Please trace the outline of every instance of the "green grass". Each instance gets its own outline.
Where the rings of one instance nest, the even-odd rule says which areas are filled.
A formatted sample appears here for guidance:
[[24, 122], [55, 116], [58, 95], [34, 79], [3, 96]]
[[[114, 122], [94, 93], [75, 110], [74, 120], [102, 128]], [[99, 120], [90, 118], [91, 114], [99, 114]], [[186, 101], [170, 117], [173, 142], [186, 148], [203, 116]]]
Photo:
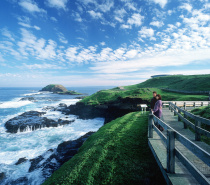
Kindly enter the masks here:
[[165, 88], [173, 89], [177, 90], [196, 91], [210, 91], [210, 74], [206, 74], [208, 75], [175, 75], [163, 77], [158, 77], [149, 79], [142, 83], [130, 86], [126, 86], [123, 88], [127, 89], [146, 88], [146, 87]]
[[80, 101], [81, 102], [85, 103], [87, 105], [94, 105], [105, 104], [113, 101], [117, 101], [118, 96], [119, 97], [124, 98], [128, 97], [133, 98], [140, 98], [144, 100], [150, 101], [152, 97], [152, 93], [153, 91], [157, 91], [157, 93], [162, 95], [162, 100], [165, 101], [201, 101], [208, 100], [208, 96], [206, 95], [190, 95], [178, 93], [170, 92], [166, 91], [156, 88], [139, 88], [133, 89], [121, 90], [117, 88], [113, 88], [115, 89], [105, 90], [103, 90], [96, 93], [92, 95], [87, 97]]
[[198, 115], [207, 119], [210, 119], [210, 106], [205, 106], [197, 108], [196, 108], [191, 111], [193, 114]]
[[74, 185], [111, 184], [133, 184], [131, 185], [140, 184], [159, 184], [164, 185], [165, 182], [154, 158], [148, 146], [147, 130], [148, 114], [143, 115], [139, 112], [133, 112], [135, 113], [130, 113], [107, 124], [100, 128], [98, 132], [95, 133], [87, 139], [76, 155], [70, 160], [63, 165], [56, 171], [53, 174], [43, 185]]

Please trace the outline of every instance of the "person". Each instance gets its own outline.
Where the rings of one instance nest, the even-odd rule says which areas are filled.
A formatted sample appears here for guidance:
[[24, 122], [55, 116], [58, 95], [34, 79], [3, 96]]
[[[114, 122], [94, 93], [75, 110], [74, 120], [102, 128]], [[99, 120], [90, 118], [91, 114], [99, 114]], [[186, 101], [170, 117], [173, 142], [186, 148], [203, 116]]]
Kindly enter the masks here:
[[157, 93], [156, 91], [153, 91], [153, 98], [151, 100], [151, 105], [150, 103], [151, 107], [151, 111], [153, 111], [155, 104], [157, 101], [156, 97]]
[[[154, 115], [160, 119], [162, 115], [162, 98], [160, 94], [157, 94], [156, 96], [156, 100], [157, 100], [154, 107], [153, 112]], [[162, 128], [159, 124], [158, 126], [161, 131], [165, 130], [163, 128], [163, 126]]]

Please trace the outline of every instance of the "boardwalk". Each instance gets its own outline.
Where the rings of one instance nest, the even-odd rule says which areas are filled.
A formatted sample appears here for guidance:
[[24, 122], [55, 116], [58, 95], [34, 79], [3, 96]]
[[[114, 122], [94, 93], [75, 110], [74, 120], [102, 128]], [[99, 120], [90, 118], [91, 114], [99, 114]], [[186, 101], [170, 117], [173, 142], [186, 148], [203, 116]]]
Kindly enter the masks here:
[[[154, 130], [153, 133], [153, 138], [149, 138], [149, 144], [152, 151], [156, 159], [156, 160], [160, 167], [162, 172], [165, 177], [167, 184], [178, 184], [176, 185], [185, 184], [199, 184], [197, 180], [193, 177], [181, 162], [175, 156], [175, 174], [168, 173], [166, 172], [167, 166], [167, 150], [164, 143], [159, 136]], [[188, 129], [184, 129], [184, 126], [182, 122], [178, 121], [178, 117], [173, 115], [175, 114], [168, 109], [170, 108], [163, 108], [163, 113], [162, 120], [166, 123], [171, 127], [194, 143], [207, 152], [210, 153], [210, 146], [200, 141], [195, 141], [195, 134]], [[179, 141], [175, 140], [175, 145], [178, 150], [200, 171], [209, 181], [210, 183], [210, 167], [207, 165], [189, 150], [182, 144]], [[167, 137], [167, 132], [163, 130], [163, 134]]]

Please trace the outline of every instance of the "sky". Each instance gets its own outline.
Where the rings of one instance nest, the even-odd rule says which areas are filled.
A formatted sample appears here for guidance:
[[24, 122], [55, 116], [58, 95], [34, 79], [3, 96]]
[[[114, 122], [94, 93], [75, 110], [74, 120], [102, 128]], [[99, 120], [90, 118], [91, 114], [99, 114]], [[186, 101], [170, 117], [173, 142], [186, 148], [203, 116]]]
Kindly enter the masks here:
[[0, 0], [0, 87], [41, 87], [50, 84], [61, 84], [68, 87], [85, 86], [116, 86], [137, 84], [149, 78], [153, 75], [164, 74], [210, 74], [210, 4], [208, 0], [90, 0]]

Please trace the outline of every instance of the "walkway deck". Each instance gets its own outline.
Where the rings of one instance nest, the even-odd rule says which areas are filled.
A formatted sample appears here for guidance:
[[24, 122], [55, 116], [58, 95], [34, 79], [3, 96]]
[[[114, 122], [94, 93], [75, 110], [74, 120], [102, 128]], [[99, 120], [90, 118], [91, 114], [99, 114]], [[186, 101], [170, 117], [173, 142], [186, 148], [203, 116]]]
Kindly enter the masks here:
[[[153, 138], [149, 138], [149, 144], [152, 151], [157, 161], [164, 175], [167, 182], [167, 184], [178, 184], [176, 185], [185, 184], [199, 184], [196, 180], [188, 171], [183, 165], [176, 157], [175, 160], [175, 174], [170, 174], [166, 172], [167, 161], [167, 152], [166, 148], [164, 144], [158, 135], [154, 130], [153, 133]], [[188, 129], [184, 129], [184, 126], [182, 122], [177, 121], [178, 117], [173, 115], [175, 114], [172, 112], [167, 108], [163, 108], [163, 113], [162, 120], [174, 129], [184, 136], [209, 153], [210, 153], [210, 146], [200, 141], [195, 141], [195, 134]], [[190, 151], [182, 144], [178, 141], [175, 140], [175, 145], [184, 155], [191, 163], [195, 165], [195, 166], [201, 173], [205, 175], [205, 176], [210, 182], [210, 167], [207, 165], [196, 156]], [[163, 131], [164, 135], [168, 135], [166, 131]]]

